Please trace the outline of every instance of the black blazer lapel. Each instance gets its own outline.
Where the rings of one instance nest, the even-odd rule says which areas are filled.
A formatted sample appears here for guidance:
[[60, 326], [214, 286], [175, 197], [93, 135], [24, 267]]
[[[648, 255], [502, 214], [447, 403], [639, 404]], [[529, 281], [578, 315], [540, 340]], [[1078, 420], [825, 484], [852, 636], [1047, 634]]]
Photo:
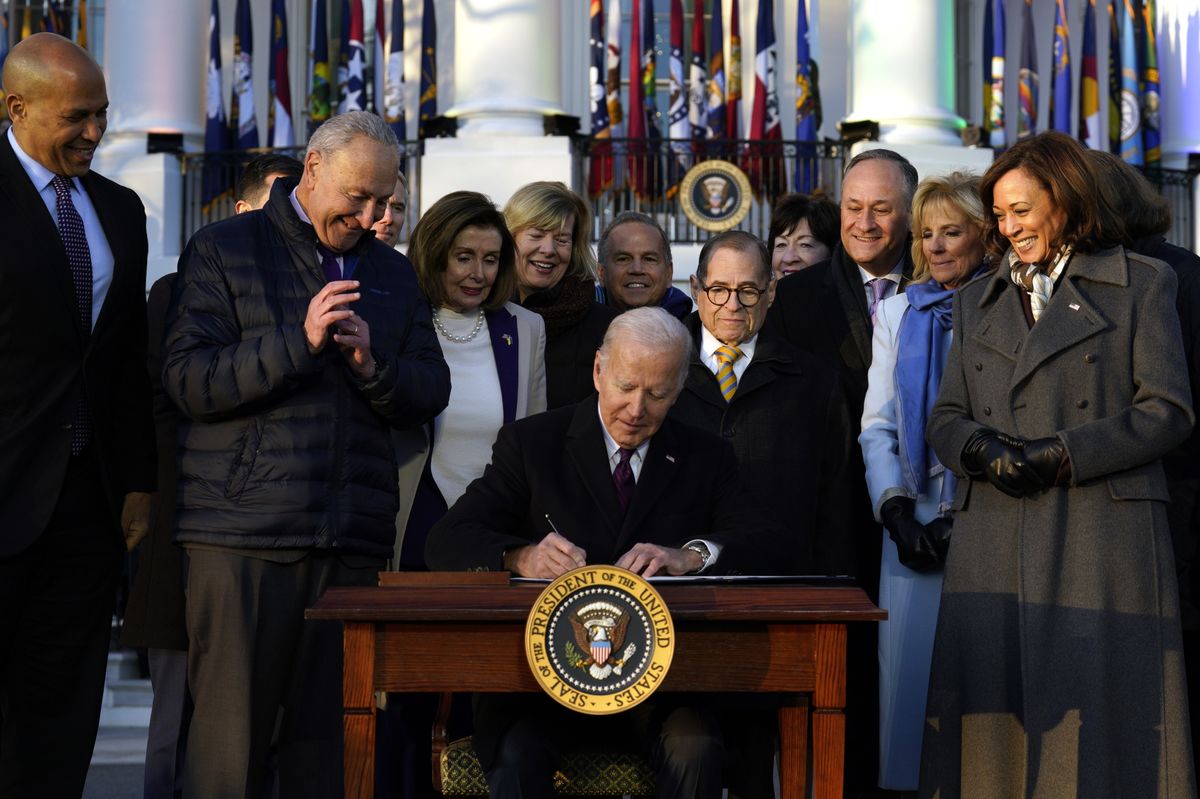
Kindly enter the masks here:
[[[831, 264], [830, 275], [841, 311], [845, 318], [857, 358], [859, 367], [864, 374], [869, 367], [872, 355], [872, 329], [865, 295], [859, 275], [858, 268], [840, 247]], [[842, 356], [850, 367], [852, 353], [843, 347]]]
[[55, 312], [65, 314], [76, 331], [81, 344], [86, 341], [87, 336], [80, 319], [74, 296], [74, 287], [67, 256], [54, 220], [15, 154], [6, 134], [0, 134], [0, 190], [8, 194], [12, 205], [22, 216], [13, 222], [26, 240], [39, 242], [41, 247], [37, 263], [24, 265], [28, 268], [43, 270], [51, 286], [52, 299], [48, 300], [57, 308]]
[[[613, 483], [596, 404], [593, 397], [578, 404], [567, 434], [566, 451], [578, 474], [596, 506], [596, 510], [608, 524], [615, 537], [622, 525], [622, 514]], [[581, 515], [586, 516], [586, 509], [578, 509]]]
[[81, 180], [95, 209], [113, 258], [113, 276], [93, 332], [93, 337], [100, 336], [129, 311], [120, 307], [118, 298], [128, 296], [130, 281], [135, 280], [139, 273], [129, 251], [128, 240], [122, 233], [131, 220], [120, 218], [117, 212], [118, 204], [112, 201], [102, 184], [89, 172]]
[[633, 540], [648, 518], [654, 513], [664, 492], [674, 479], [680, 467], [678, 461], [681, 456], [680, 448], [674, 432], [674, 427], [668, 419], [650, 441], [641, 469], [634, 494], [620, 530], [617, 549], [618, 557], [637, 541]]

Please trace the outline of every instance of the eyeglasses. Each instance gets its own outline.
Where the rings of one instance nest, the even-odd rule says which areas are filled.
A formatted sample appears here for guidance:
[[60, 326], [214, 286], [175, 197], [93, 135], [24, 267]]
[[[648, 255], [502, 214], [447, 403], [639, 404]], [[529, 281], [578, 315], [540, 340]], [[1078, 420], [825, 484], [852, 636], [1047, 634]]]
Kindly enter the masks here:
[[[722, 285], [708, 286], [701, 284], [701, 288], [707, 296], [710, 302], [717, 306], [725, 306], [734, 290]], [[740, 305], [747, 308], [755, 306], [760, 300], [765, 291], [753, 286], [745, 286], [737, 288], [736, 292]]]

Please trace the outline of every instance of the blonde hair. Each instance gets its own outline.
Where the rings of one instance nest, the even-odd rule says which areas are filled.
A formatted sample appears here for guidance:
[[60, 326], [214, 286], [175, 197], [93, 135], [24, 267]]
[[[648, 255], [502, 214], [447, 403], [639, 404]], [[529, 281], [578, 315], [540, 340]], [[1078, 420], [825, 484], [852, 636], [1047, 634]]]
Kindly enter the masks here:
[[979, 193], [981, 177], [972, 173], [957, 171], [947, 175], [927, 178], [920, 182], [913, 198], [911, 224], [912, 240], [911, 251], [914, 264], [913, 281], [929, 279], [929, 263], [922, 246], [922, 232], [927, 217], [934, 211], [949, 208], [963, 214], [969, 222], [977, 227], [982, 239], [987, 223], [987, 218]]
[[565, 184], [555, 181], [539, 181], [527, 184], [516, 191], [503, 209], [503, 215], [514, 238], [523, 230], [532, 229], [558, 231], [569, 216], [574, 216], [574, 223], [571, 229], [572, 239], [572, 255], [566, 274], [581, 279], [596, 279], [596, 260], [589, 242], [589, 234], [591, 227], [591, 216], [589, 208], [581, 197], [570, 190]]

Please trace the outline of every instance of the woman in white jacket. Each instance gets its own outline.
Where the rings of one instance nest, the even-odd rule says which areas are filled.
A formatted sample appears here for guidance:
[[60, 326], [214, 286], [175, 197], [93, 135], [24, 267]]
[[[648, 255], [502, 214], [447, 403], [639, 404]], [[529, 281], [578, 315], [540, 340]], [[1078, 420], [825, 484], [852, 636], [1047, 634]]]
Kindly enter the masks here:
[[908, 791], [917, 789], [927, 689], [941, 586], [941, 571], [950, 537], [949, 502], [953, 495], [954, 474], [945, 471], [925, 441], [925, 425], [937, 394], [950, 340], [953, 291], [984, 270], [984, 210], [979, 198], [979, 176], [958, 172], [922, 181], [914, 197], [912, 214], [914, 281], [905, 291], [879, 304], [875, 319], [872, 360], [859, 440], [863, 451], [869, 492], [876, 517], [889, 533], [883, 540], [879, 600], [890, 616], [879, 628], [880, 720], [880, 788]]

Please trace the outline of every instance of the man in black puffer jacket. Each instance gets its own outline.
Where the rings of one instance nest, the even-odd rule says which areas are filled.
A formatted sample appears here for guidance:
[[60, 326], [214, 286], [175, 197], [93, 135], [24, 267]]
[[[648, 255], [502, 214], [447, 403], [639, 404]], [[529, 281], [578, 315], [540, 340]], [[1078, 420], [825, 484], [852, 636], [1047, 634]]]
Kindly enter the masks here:
[[268, 754], [274, 739], [280, 795], [292, 797], [341, 795], [341, 636], [338, 624], [303, 621], [303, 613], [329, 585], [371, 585], [393, 549], [398, 498], [396, 459], [388, 429], [421, 426], [446, 407], [451, 385], [424, 299], [402, 256], [374, 239], [368, 229], [381, 217], [397, 175], [397, 140], [380, 117], [357, 111], [327, 121], [310, 139], [301, 181], [277, 180], [265, 209], [240, 215], [198, 231], [182, 254], [164, 348], [163, 388], [188, 418], [181, 431], [176, 542], [188, 549], [187, 608], [189, 680], [195, 703], [184, 772], [185, 797], [262, 796], [270, 792]]

